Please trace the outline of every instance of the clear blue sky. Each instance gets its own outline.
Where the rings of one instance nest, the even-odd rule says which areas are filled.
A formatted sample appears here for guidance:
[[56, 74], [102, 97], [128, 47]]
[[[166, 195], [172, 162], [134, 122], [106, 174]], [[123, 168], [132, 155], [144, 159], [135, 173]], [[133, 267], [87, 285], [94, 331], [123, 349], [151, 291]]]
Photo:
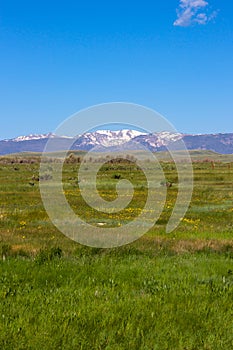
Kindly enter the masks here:
[[229, 0], [208, 0], [114, 1], [44, 1], [22, 1], [0, 0], [0, 114], [1, 118], [0, 139], [13, 137], [30, 133], [45, 133], [54, 130], [59, 123], [80, 109], [104, 102], [125, 101], [145, 105], [158, 111], [174, 124], [178, 131], [192, 133], [233, 132], [233, 2]]

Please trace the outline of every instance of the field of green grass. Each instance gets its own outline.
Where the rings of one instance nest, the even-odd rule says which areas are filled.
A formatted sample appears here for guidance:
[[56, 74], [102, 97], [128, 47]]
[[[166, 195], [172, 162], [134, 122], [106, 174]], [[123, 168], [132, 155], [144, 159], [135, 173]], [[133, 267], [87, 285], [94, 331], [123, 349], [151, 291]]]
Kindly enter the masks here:
[[[40, 196], [38, 176], [39, 172], [39, 156], [35, 154], [0, 157], [0, 281], [0, 318], [0, 349], [65, 349], [91, 349], [200, 350], [233, 349], [233, 157], [200, 152], [191, 152], [194, 171], [194, 187], [192, 200], [186, 215], [174, 232], [167, 234], [165, 229], [175, 203], [178, 189], [176, 168], [165, 154], [159, 156], [167, 179], [172, 185], [167, 191], [167, 201], [159, 220], [149, 232], [138, 240], [125, 246], [111, 249], [101, 249], [86, 247], [68, 239], [53, 226], [43, 206]], [[63, 181], [66, 197], [75, 212], [92, 225], [103, 222], [109, 227], [124, 224], [136, 217], [145, 203], [146, 193], [146, 180], [142, 172], [132, 163], [105, 164], [98, 175], [98, 191], [107, 201], [116, 198], [115, 187], [119, 177], [128, 179], [134, 184], [135, 197], [125, 211], [111, 215], [98, 213], [86, 205], [81, 197], [77, 180], [78, 163], [76, 158], [83, 157], [81, 153], [69, 158], [64, 166]]]

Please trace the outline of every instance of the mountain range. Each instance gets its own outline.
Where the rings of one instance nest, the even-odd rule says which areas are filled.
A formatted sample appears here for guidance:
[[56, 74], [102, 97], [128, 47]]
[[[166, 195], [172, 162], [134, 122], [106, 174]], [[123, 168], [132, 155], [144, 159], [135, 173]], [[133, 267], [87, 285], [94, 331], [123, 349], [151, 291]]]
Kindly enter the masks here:
[[[110, 147], [129, 142], [136, 142], [144, 146], [154, 152], [165, 151], [168, 145], [178, 146], [180, 140], [183, 140], [188, 150], [205, 150], [212, 151], [223, 154], [233, 154], [233, 133], [203, 134], [199, 134], [195, 135], [191, 134], [172, 133], [167, 131], [151, 133], [145, 133], [134, 130], [121, 130], [117, 131], [103, 130], [97, 130], [97, 131], [86, 133], [73, 138], [74, 142], [71, 149], [74, 150], [79, 150], [88, 151], [96, 146], [100, 146]], [[23, 152], [42, 152], [49, 138], [53, 138], [56, 143], [56, 150], [67, 150], [72, 138], [67, 136], [59, 136], [49, 132], [48, 134], [20, 136], [12, 139], [0, 140], [0, 155]]]

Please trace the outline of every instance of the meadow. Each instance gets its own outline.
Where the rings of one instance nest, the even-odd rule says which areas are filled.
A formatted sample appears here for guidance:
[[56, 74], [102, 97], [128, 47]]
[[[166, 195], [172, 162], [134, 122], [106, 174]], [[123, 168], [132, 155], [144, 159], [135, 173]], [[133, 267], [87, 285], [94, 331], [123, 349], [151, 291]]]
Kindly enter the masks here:
[[[175, 203], [177, 194], [177, 173], [174, 165], [166, 154], [160, 154], [160, 163], [166, 175], [166, 180], [173, 185], [167, 188], [166, 205], [159, 219], [151, 230], [137, 241], [122, 247], [105, 249], [85, 247], [67, 238], [53, 226], [43, 206], [39, 189], [39, 181], [49, 181], [49, 177], [39, 180], [39, 154], [20, 154], [0, 158], [0, 237], [1, 241], [0, 278], [1, 316], [0, 325], [0, 349], [136, 349], [213, 350], [233, 348], [233, 157], [217, 155], [210, 152], [193, 151], [194, 187], [192, 201], [186, 214], [175, 231], [167, 235], [165, 229]], [[93, 225], [103, 222], [109, 227], [124, 224], [137, 216], [145, 202], [146, 190], [145, 177], [133, 162], [106, 163], [98, 174], [98, 190], [103, 198], [110, 200], [116, 198], [115, 187], [119, 178], [128, 178], [135, 186], [135, 196], [129, 206], [122, 212], [112, 215], [98, 213], [86, 205], [80, 195], [77, 173], [82, 152], [69, 155], [63, 170], [63, 185], [67, 199], [75, 212]]]

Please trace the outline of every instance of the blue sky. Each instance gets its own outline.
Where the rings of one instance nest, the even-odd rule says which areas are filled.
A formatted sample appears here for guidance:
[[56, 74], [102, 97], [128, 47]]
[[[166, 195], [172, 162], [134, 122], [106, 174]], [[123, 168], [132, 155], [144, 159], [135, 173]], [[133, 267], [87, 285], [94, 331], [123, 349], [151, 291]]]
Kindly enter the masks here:
[[0, 5], [0, 112], [1, 119], [0, 139], [8, 138], [31, 133], [45, 133], [53, 130], [65, 119], [81, 109], [100, 103], [122, 101], [140, 104], [156, 110], [167, 118], [180, 132], [193, 133], [233, 132], [233, 2], [219, 0], [117, 1], [24, 1], [1, 0]]

